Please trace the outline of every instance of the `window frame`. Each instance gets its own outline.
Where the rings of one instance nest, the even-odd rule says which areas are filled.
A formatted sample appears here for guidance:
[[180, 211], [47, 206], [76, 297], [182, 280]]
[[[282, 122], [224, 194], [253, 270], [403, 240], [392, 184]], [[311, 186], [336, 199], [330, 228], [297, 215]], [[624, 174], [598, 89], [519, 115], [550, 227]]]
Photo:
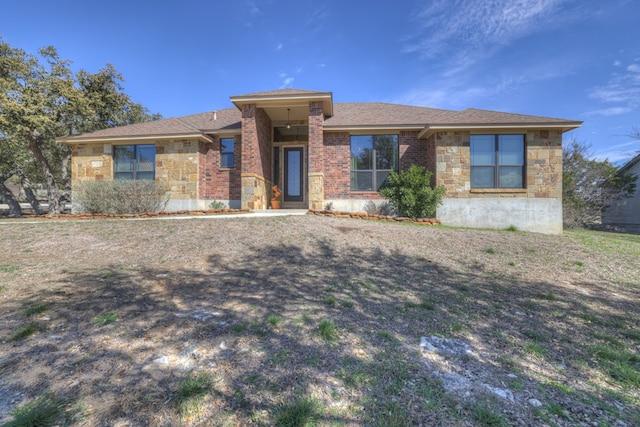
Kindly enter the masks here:
[[[113, 145], [113, 179], [124, 180], [155, 180], [156, 172], [156, 162], [157, 148], [155, 144], [125, 144], [121, 145]], [[117, 156], [117, 152], [124, 148], [131, 148], [133, 152], [132, 165], [132, 170], [129, 172], [118, 172], [117, 169], [118, 160]], [[139, 149], [144, 147], [145, 148], [153, 148], [153, 152], [152, 171], [145, 171], [139, 170], [140, 161], [139, 156]], [[139, 177], [138, 174], [144, 174], [152, 173], [152, 177]], [[131, 174], [131, 177], [123, 176], [125, 174]], [[118, 174], [122, 174], [119, 177]]]
[[[220, 168], [226, 169], [230, 169], [235, 167], [235, 143], [236, 145], [235, 137], [226, 137], [224, 138], [220, 138]], [[232, 140], [232, 149], [229, 151], [223, 151], [223, 147], [225, 147], [223, 143], [224, 140]], [[228, 160], [225, 164], [225, 159], [228, 159], [229, 157], [231, 158], [230, 167]]]
[[[489, 189], [512, 190], [517, 190], [526, 189], [527, 182], [526, 175], [526, 159], [527, 147], [525, 134], [471, 134], [469, 146], [470, 156], [470, 189]], [[500, 158], [500, 153], [505, 151], [500, 149], [501, 137], [513, 137], [516, 136], [521, 137], [522, 149], [520, 154], [521, 164], [501, 163]], [[489, 164], [474, 164], [473, 141], [474, 137], [493, 137], [493, 148], [491, 154], [493, 163]], [[512, 186], [505, 186], [501, 184], [500, 172], [506, 168], [520, 168], [521, 185], [516, 187]], [[481, 186], [475, 185], [473, 180], [474, 170], [481, 168], [492, 168], [493, 186]]]
[[[352, 134], [350, 137], [350, 192], [378, 192], [384, 182], [391, 171], [399, 172], [400, 139], [398, 134]], [[378, 151], [375, 147], [375, 137], [393, 137], [394, 150], [392, 162], [395, 163], [391, 169], [378, 169]], [[371, 157], [370, 159], [371, 169], [354, 169], [354, 150], [353, 152], [354, 143], [357, 138], [371, 138]], [[354, 188], [354, 183], [357, 183], [357, 179], [354, 179], [354, 174], [360, 173], [369, 172], [371, 175], [371, 189], [364, 189]], [[385, 178], [382, 182], [378, 182], [379, 172], [387, 172]]]

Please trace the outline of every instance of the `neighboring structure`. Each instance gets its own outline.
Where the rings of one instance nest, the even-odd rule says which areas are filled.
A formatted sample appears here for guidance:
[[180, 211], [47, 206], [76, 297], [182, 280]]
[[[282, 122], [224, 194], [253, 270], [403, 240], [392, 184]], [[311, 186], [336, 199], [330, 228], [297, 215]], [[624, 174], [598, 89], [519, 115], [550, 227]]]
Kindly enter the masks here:
[[640, 153], [626, 163], [620, 170], [636, 176], [636, 187], [634, 195], [630, 198], [621, 199], [613, 202], [609, 208], [605, 209], [602, 215], [602, 221], [603, 225], [614, 226], [623, 231], [640, 233]]
[[472, 109], [456, 111], [383, 103], [333, 103], [333, 93], [290, 89], [231, 96], [235, 108], [108, 129], [57, 140], [72, 145], [72, 185], [83, 180], [118, 179], [154, 179], [167, 185], [170, 195], [169, 209], [204, 209], [213, 200], [227, 202], [231, 208], [267, 209], [272, 185], [277, 184], [283, 192], [283, 207], [321, 209], [330, 202], [335, 210], [360, 211], [368, 201], [380, 200], [377, 190], [391, 170], [404, 170], [414, 163], [433, 171], [434, 184], [446, 186], [446, 199], [436, 214], [444, 225], [503, 228], [514, 224], [518, 229], [549, 233], [562, 233], [562, 133], [580, 126], [582, 122]]

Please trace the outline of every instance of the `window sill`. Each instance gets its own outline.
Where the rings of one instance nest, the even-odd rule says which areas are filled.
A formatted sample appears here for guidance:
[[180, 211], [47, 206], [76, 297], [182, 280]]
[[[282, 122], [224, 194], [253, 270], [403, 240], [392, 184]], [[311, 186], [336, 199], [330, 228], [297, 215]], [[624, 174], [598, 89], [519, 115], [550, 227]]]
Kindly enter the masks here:
[[470, 193], [526, 193], [528, 189], [524, 188], [477, 188], [473, 189], [473, 187], [470, 191]]

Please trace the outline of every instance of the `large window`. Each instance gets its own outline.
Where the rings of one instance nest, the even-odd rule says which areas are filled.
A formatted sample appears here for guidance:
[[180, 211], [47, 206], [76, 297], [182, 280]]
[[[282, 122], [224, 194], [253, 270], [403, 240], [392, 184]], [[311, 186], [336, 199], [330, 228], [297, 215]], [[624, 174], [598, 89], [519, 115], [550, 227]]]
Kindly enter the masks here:
[[234, 168], [234, 142], [235, 142], [234, 138], [223, 138], [220, 140], [221, 162], [221, 168]]
[[470, 139], [471, 161], [471, 188], [524, 188], [525, 184], [524, 174], [525, 160], [525, 150], [524, 135], [471, 135]]
[[377, 191], [384, 182], [389, 174], [393, 170], [398, 170], [398, 135], [355, 135], [350, 138], [351, 156], [351, 191]]
[[113, 147], [114, 163], [114, 175], [115, 179], [155, 179], [155, 157], [156, 149], [155, 145], [117, 145]]

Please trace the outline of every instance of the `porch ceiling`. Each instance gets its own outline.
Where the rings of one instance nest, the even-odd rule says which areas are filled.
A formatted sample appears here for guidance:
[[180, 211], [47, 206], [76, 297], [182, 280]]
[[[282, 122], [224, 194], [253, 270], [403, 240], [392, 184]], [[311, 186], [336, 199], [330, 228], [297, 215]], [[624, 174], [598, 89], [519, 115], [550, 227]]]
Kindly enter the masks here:
[[329, 117], [333, 115], [333, 109], [332, 92], [285, 93], [276, 92], [267, 92], [260, 94], [243, 95], [231, 97], [231, 100], [236, 107], [241, 110], [244, 105], [252, 104], [264, 110], [270, 118], [275, 126], [286, 123], [288, 119], [288, 109], [290, 109], [289, 114], [289, 120], [301, 123], [307, 123], [309, 114], [309, 102], [322, 102], [325, 117]]

